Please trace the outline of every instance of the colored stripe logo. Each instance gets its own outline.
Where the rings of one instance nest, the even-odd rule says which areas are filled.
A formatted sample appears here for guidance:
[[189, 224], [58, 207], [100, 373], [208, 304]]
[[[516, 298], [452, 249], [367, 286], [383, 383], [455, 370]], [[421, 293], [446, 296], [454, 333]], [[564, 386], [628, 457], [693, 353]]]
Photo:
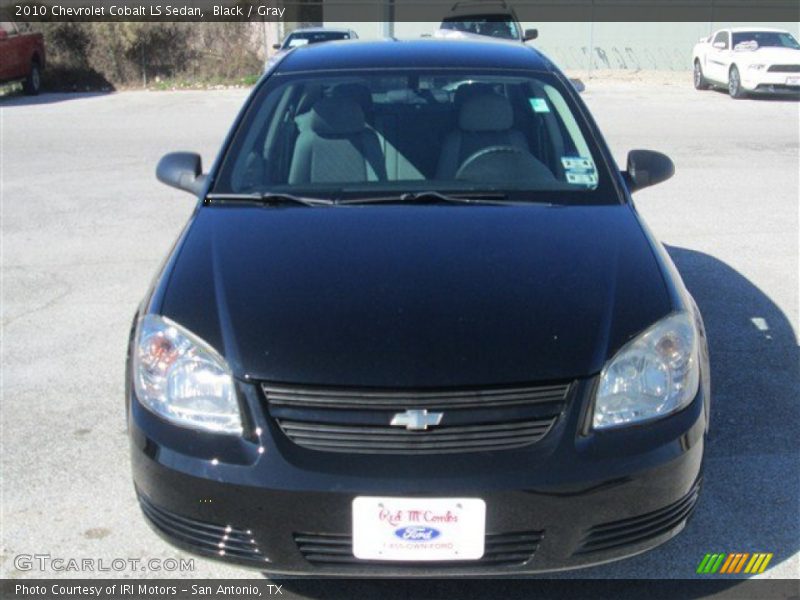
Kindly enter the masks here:
[[710, 553], [705, 555], [699, 564], [696, 571], [699, 574], [736, 574], [740, 573], [751, 574], [756, 574], [764, 572], [773, 556], [773, 553]]

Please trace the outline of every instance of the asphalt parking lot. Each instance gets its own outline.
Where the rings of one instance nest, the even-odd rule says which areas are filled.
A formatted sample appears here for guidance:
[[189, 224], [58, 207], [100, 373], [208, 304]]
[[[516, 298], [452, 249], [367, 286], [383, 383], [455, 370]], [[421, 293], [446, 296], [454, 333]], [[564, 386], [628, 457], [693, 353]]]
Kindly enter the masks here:
[[[0, 99], [2, 230], [2, 398], [0, 402], [2, 486], [0, 577], [78, 577], [84, 574], [17, 570], [13, 558], [21, 553], [83, 558], [166, 558], [184, 556], [152, 533], [140, 516], [130, 480], [123, 394], [125, 344], [130, 320], [152, 277], [193, 208], [192, 198], [155, 182], [154, 167], [161, 155], [172, 150], [197, 150], [209, 165], [246, 93], [242, 90], [202, 92], [129, 92], [106, 95], [49, 95]], [[589, 81], [584, 96], [621, 165], [629, 148], [651, 148], [667, 152], [677, 164], [675, 179], [637, 194], [637, 204], [655, 235], [665, 243], [704, 314], [711, 346], [713, 409], [703, 494], [697, 512], [684, 532], [657, 550], [625, 561], [559, 576], [609, 578], [691, 578], [706, 552], [774, 552], [766, 577], [797, 578], [800, 572], [800, 449], [796, 440], [800, 421], [798, 234], [800, 112], [796, 100], [732, 100], [722, 93], [693, 91], [688, 73], [684, 86]], [[254, 573], [197, 558], [194, 572], [107, 573], [120, 576], [251, 577]]]

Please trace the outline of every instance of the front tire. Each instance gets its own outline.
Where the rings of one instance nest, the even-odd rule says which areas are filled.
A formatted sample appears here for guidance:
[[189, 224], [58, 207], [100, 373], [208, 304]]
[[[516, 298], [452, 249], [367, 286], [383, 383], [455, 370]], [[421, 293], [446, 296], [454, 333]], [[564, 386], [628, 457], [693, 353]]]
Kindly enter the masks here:
[[693, 76], [694, 88], [697, 90], [705, 90], [709, 89], [709, 85], [703, 74], [700, 63], [697, 59], [694, 63], [694, 72]]
[[41, 88], [41, 70], [37, 61], [33, 61], [31, 65], [29, 73], [23, 84], [24, 93], [28, 95], [38, 95]]
[[738, 69], [735, 65], [730, 68], [728, 82], [728, 92], [732, 99], [741, 99], [747, 96], [742, 87], [740, 74]]

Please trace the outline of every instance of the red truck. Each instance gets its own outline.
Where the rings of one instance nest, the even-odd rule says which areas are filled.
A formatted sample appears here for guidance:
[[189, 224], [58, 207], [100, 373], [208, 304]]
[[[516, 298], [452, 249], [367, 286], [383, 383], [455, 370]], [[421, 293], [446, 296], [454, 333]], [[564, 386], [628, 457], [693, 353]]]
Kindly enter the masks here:
[[41, 34], [31, 32], [26, 25], [9, 22], [0, 22], [0, 84], [15, 81], [21, 81], [26, 94], [35, 95], [39, 93], [41, 86], [41, 74], [45, 64], [45, 51], [43, 38]]

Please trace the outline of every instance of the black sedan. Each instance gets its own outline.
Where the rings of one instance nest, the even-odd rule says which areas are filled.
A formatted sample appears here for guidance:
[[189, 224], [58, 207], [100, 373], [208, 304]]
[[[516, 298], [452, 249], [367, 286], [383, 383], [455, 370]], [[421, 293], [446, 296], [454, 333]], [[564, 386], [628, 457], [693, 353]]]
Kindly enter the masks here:
[[253, 90], [212, 168], [205, 174], [196, 153], [169, 154], [157, 166], [159, 180], [198, 196], [196, 210], [135, 315], [129, 343], [127, 401], [135, 489], [145, 517], [168, 541], [189, 550], [272, 573], [359, 576], [505, 575], [572, 568], [630, 556], [661, 544], [683, 529], [698, 499], [710, 402], [707, 343], [700, 314], [661, 244], [647, 230], [630, 197], [632, 191], [670, 178], [674, 167], [666, 155], [634, 150], [621, 173], [585, 106], [561, 71], [533, 48], [501, 42], [421, 40], [333, 43], [300, 48], [284, 57]]

